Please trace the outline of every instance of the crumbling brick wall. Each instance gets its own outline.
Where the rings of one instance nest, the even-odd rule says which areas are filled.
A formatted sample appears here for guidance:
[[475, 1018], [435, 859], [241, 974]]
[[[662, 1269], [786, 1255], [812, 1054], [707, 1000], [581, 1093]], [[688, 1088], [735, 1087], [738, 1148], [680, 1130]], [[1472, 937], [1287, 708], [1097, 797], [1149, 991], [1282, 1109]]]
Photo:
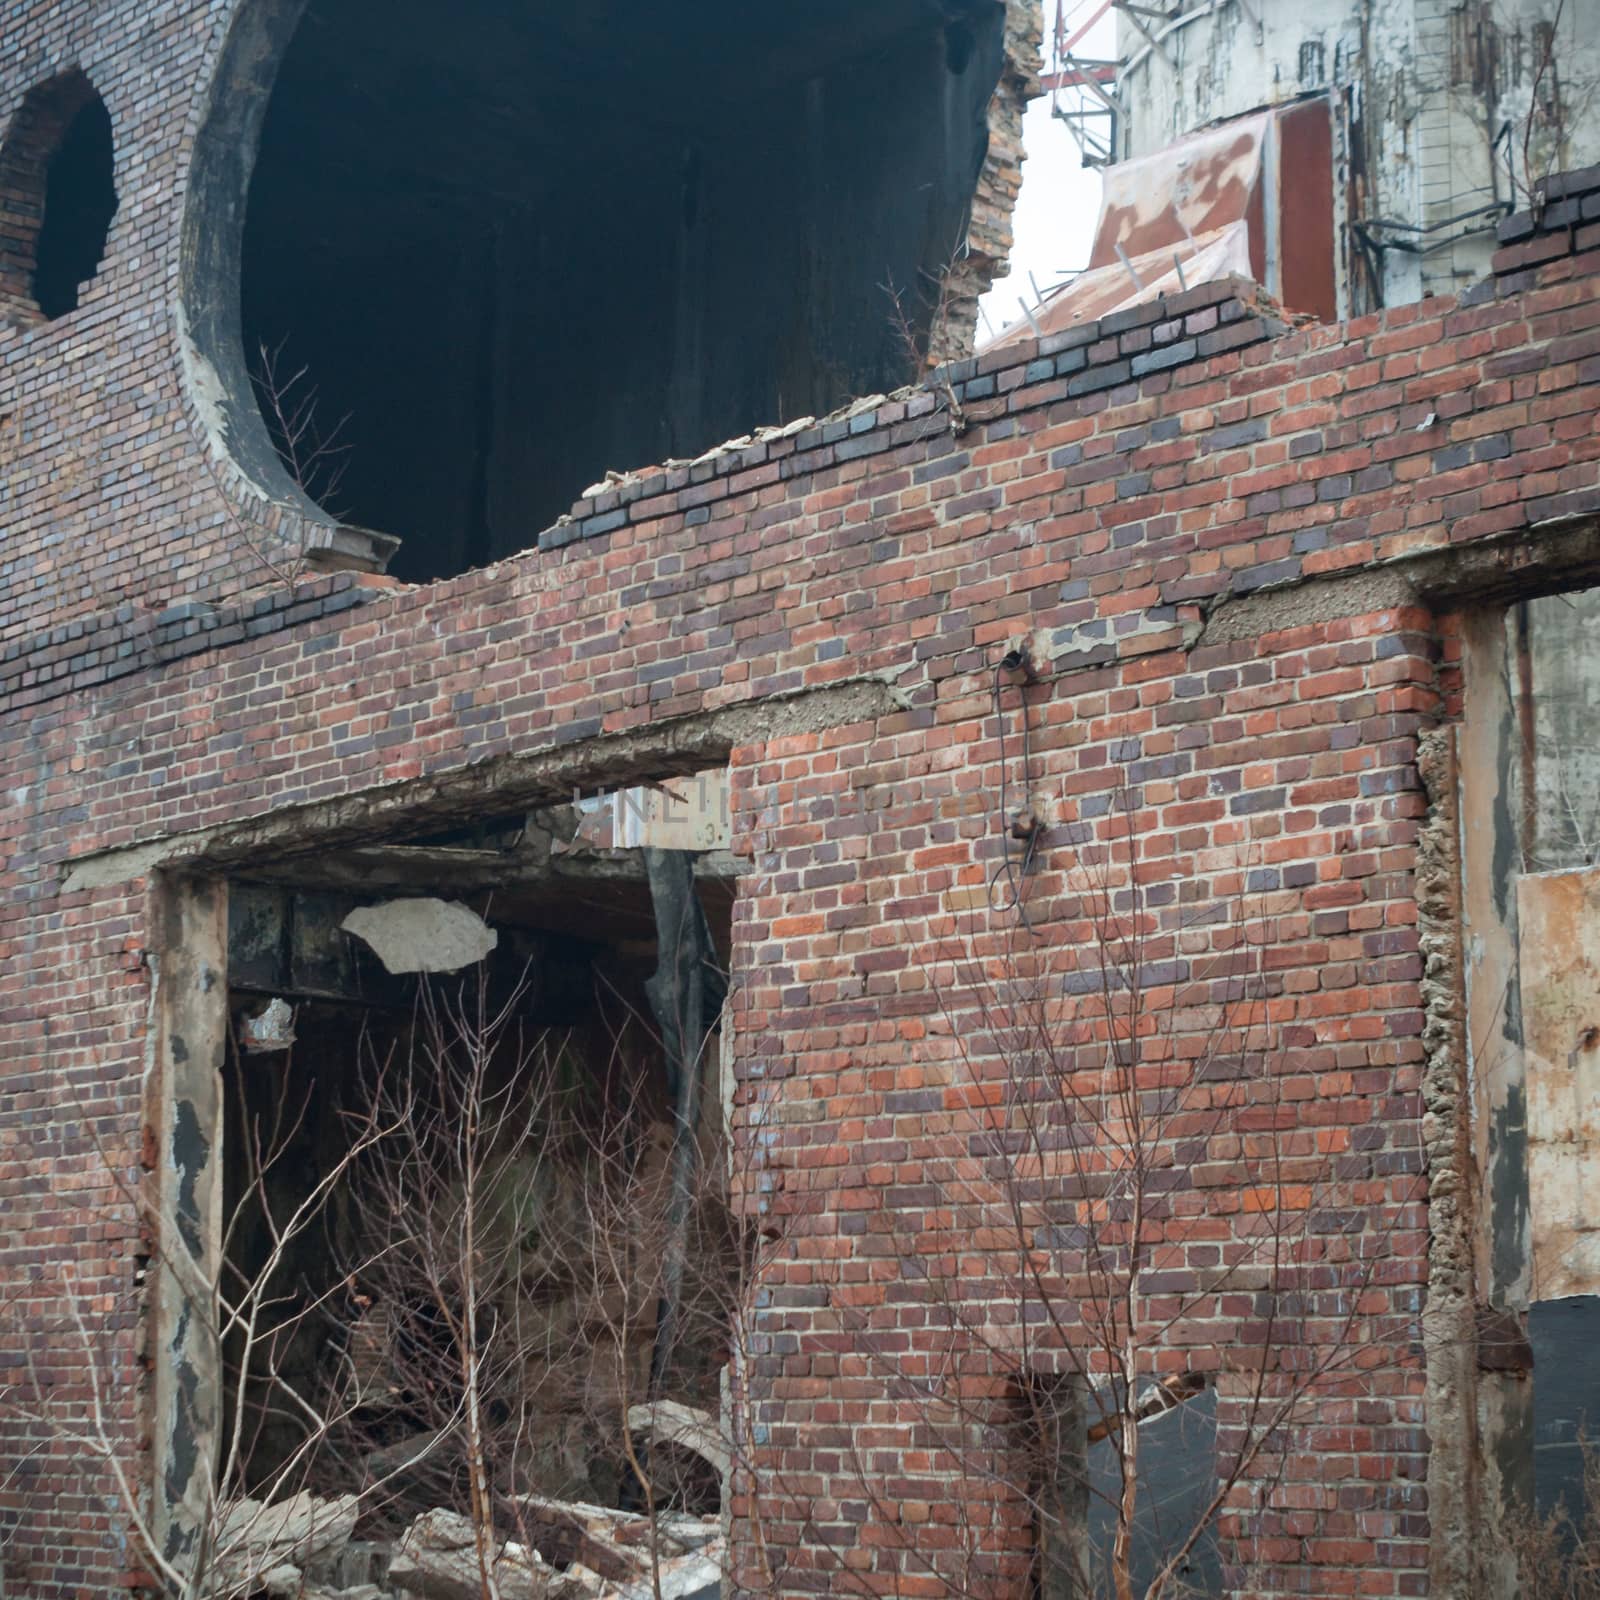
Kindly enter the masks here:
[[[36, 183], [19, 184], [0, 205], [0, 232], [8, 242], [0, 312], [0, 458], [5, 464], [8, 604], [0, 618], [0, 640], [16, 641], [68, 623], [92, 624], [123, 606], [142, 621], [177, 603], [213, 604], [260, 586], [264, 568], [249, 547], [314, 553], [312, 562], [332, 568], [371, 563], [368, 540], [340, 530], [304, 497], [273, 494], [257, 467], [231, 454], [216, 373], [193, 324], [196, 305], [227, 301], [222, 286], [185, 284], [184, 234], [199, 133], [211, 93], [242, 100], [271, 81], [275, 62], [256, 38], [290, 30], [301, 7], [287, 0], [246, 7], [237, 0], [183, 0], [155, 7], [129, 2], [108, 7], [84, 3], [41, 6], [7, 22], [5, 71], [0, 72], [0, 136], [14, 130], [13, 167], [36, 167], [26, 148], [36, 118], [15, 121], [32, 89], [64, 75], [76, 87], [79, 73], [111, 112], [119, 203], [105, 257], [71, 319], [43, 325], [26, 301], [26, 244], [42, 201]], [[991, 108], [988, 155], [975, 190], [969, 229], [935, 341], [940, 352], [962, 354], [973, 347], [978, 296], [1005, 264], [1022, 163], [1020, 112], [1037, 83], [1041, 9], [1036, 0], [1008, 0], [1005, 19], [1005, 65]], [[219, 159], [232, 169], [244, 163], [243, 150], [228, 150]], [[628, 463], [590, 462], [591, 477]]]
[[[743, 1095], [770, 1094], [793, 1244], [764, 1315], [760, 1383], [774, 1462], [815, 1499], [815, 1519], [772, 1527], [795, 1593], [826, 1589], [830, 1542], [878, 1589], [904, 1564], [841, 1458], [851, 1439], [893, 1460], [915, 1449], [914, 1422], [886, 1393], [864, 1398], [837, 1309], [882, 1273], [886, 1241], [923, 1203], [903, 1175], [942, 1149], [960, 1086], [948, 1035], [964, 1001], [930, 982], [928, 950], [992, 916], [986, 885], [1003, 849], [992, 682], [996, 661], [1025, 635], [1047, 640], [1053, 663], [1034, 694], [1033, 791], [1047, 828], [1036, 898], [1047, 909], [1063, 886], [1049, 834], [1092, 819], [1119, 781], [1138, 784], [1174, 865], [1249, 840], [1292, 905], [1288, 999], [1305, 1128], [1337, 1129], [1374, 1165], [1361, 1229], [1395, 1243], [1374, 1314], [1412, 1318], [1428, 1275], [1427, 1228], [1407, 1184], [1421, 1171], [1422, 1006], [1413, 871], [1423, 805], [1415, 738], [1441, 711], [1440, 610], [1420, 579], [1442, 551], [1535, 548], [1549, 526], [1600, 512], [1598, 225], [1564, 212], [1506, 251], [1498, 283], [1338, 327], [1286, 329], [1239, 284], [1214, 285], [949, 372], [943, 383], [668, 471], [643, 471], [582, 504], [529, 555], [435, 586], [387, 591], [349, 574], [263, 587], [200, 459], [199, 418], [169, 307], [184, 116], [133, 117], [130, 106], [184, 107], [217, 34], [212, 13], [54, 8], [19, 41], [24, 81], [77, 59], [106, 98], [134, 173], [108, 263], [76, 316], [0, 339], [11, 615], [4, 663], [0, 1052], [5, 1294], [35, 1338], [58, 1311], [62, 1264], [88, 1288], [117, 1386], [110, 1403], [135, 1452], [145, 1344], [130, 1304], [145, 1249], [105, 1167], [138, 1181], [156, 869], [177, 859], [218, 873], [286, 842], [358, 840], [625, 773], [717, 746], [716, 716], [747, 707], [728, 748], [748, 873], [734, 915], [736, 1059]], [[1422, 1370], [1414, 1360], [1384, 1372], [1355, 1417], [1333, 1400], [1302, 1424], [1293, 1493], [1257, 1527], [1259, 1559], [1307, 1595], [1423, 1593], [1429, 1556]], [[7, 1579], [42, 1595], [107, 1591], [127, 1576], [106, 1484], [87, 1484], [48, 1435], [2, 1420]], [[59, 1405], [86, 1404], [82, 1364], [50, 1352]], [[1016, 1550], [1024, 1515], [1003, 1500], [994, 1510], [996, 1550]], [[905, 1486], [906, 1526], [924, 1514], [921, 1487]], [[761, 708], [782, 705], [785, 732], [767, 730]], [[1230, 1338], [1223, 1312], [1195, 1340]]]

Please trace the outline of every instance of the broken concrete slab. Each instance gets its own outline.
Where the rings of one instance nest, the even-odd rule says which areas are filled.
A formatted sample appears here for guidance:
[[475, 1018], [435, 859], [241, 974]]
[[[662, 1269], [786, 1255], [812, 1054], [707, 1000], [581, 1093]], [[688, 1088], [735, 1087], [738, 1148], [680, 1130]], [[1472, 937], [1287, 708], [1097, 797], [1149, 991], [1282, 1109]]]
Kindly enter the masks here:
[[519, 1501], [524, 1527], [543, 1557], [563, 1565], [576, 1563], [594, 1571], [608, 1582], [625, 1582], [637, 1576], [641, 1558], [635, 1549], [622, 1549], [624, 1543], [635, 1546], [649, 1538], [649, 1524], [644, 1518], [579, 1502], [560, 1501], [537, 1495], [525, 1495]]
[[721, 1519], [694, 1516], [680, 1512], [665, 1512], [657, 1515], [656, 1528], [664, 1537], [677, 1545], [685, 1553], [691, 1553], [715, 1543], [722, 1536]]
[[[721, 1574], [723, 1545], [720, 1521], [679, 1512], [662, 1513], [653, 1523], [646, 1516], [579, 1502], [559, 1501], [535, 1495], [519, 1497], [520, 1524], [546, 1561], [565, 1569], [560, 1580], [570, 1584], [573, 1596], [593, 1594], [599, 1600], [629, 1600], [636, 1595], [653, 1596], [651, 1549], [659, 1556], [663, 1600], [675, 1596], [682, 1600], [701, 1593], [708, 1572]], [[559, 1600], [567, 1591], [557, 1583], [550, 1589], [550, 1600]], [[692, 1420], [706, 1415], [681, 1406]]]
[[422, 896], [358, 908], [346, 917], [340, 927], [369, 945], [390, 974], [397, 975], [417, 973], [453, 973], [479, 961], [496, 948], [500, 936], [464, 904]]
[[392, 1540], [381, 1539], [353, 1539], [336, 1553], [316, 1559], [306, 1570], [306, 1582], [336, 1594], [367, 1589], [382, 1591], [386, 1589], [388, 1567], [393, 1554]]
[[[404, 1534], [389, 1570], [389, 1585], [398, 1594], [416, 1597], [420, 1600], [481, 1600], [485, 1587], [479, 1561], [474, 1528], [467, 1518], [449, 1510], [437, 1509], [420, 1516]], [[502, 1600], [550, 1600], [555, 1571], [544, 1563], [537, 1551], [509, 1541], [500, 1545], [493, 1569], [494, 1584]]]
[[276, 1504], [247, 1498], [226, 1508], [220, 1519], [216, 1542], [217, 1591], [227, 1595], [246, 1594], [267, 1587], [267, 1574], [302, 1568], [326, 1559], [344, 1547], [353, 1535], [359, 1513], [359, 1501], [353, 1494], [326, 1500], [304, 1491]]
[[563, 1572], [558, 1586], [553, 1586], [550, 1600], [587, 1600], [604, 1595], [607, 1590], [606, 1580], [598, 1573], [579, 1562], [574, 1562]]
[[726, 1477], [731, 1465], [731, 1450], [716, 1418], [708, 1411], [669, 1400], [662, 1400], [649, 1404], [635, 1405], [629, 1409], [627, 1419], [630, 1432], [648, 1435], [652, 1443], [663, 1443], [678, 1446], [700, 1456], [712, 1466], [720, 1477]]
[[441, 1428], [415, 1432], [400, 1440], [370, 1452], [362, 1458], [364, 1482], [369, 1486], [381, 1483], [422, 1463], [439, 1446], [445, 1435]]
[[[395, 1549], [351, 1543], [358, 1508], [354, 1496], [325, 1502], [303, 1494], [278, 1506], [243, 1501], [229, 1512], [223, 1527], [249, 1559], [230, 1566], [217, 1593], [238, 1600], [246, 1594], [273, 1596], [273, 1600], [480, 1600], [484, 1588], [474, 1527], [468, 1516], [440, 1507], [415, 1518]], [[720, 1594], [726, 1546], [717, 1520], [667, 1512], [656, 1519], [617, 1509], [528, 1495], [519, 1500], [518, 1543], [495, 1534], [494, 1583], [502, 1600], [656, 1600], [658, 1582], [660, 1600], [708, 1600]], [[705, 1426], [705, 1415], [685, 1406], [678, 1426]]]
[[267, 1573], [260, 1578], [260, 1591], [274, 1600], [391, 1600], [377, 1584], [367, 1583], [338, 1589], [311, 1580], [297, 1567], [286, 1564]]
[[644, 1579], [623, 1589], [616, 1594], [615, 1600], [655, 1600], [659, 1593], [659, 1600], [718, 1600], [722, 1592], [722, 1564], [710, 1555], [696, 1554], [667, 1560], [660, 1563], [658, 1590], [647, 1570]]

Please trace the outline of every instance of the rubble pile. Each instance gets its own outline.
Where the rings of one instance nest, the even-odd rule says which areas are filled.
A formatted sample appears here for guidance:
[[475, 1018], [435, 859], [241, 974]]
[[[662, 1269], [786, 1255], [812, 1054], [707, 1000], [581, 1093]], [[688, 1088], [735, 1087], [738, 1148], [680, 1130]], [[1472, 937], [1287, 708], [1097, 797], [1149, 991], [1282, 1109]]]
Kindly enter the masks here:
[[[265, 1596], [275, 1600], [480, 1600], [485, 1591], [475, 1530], [469, 1518], [441, 1507], [417, 1516], [393, 1547], [354, 1541], [354, 1502], [301, 1496], [271, 1508], [248, 1500], [230, 1509], [224, 1522], [233, 1539], [218, 1567], [217, 1595], [233, 1600]], [[660, 1600], [714, 1600], [721, 1595], [724, 1547], [719, 1519], [667, 1512], [654, 1518], [582, 1503], [526, 1495], [517, 1505], [518, 1538], [497, 1531], [493, 1549], [493, 1578], [501, 1600], [656, 1600], [652, 1552], [659, 1565]]]

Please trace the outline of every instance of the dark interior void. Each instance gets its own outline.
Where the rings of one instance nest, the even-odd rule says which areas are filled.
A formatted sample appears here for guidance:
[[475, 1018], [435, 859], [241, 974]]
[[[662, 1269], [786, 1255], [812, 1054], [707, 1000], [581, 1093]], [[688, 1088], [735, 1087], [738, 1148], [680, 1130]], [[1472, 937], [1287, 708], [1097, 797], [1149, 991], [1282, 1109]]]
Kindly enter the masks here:
[[1578, 1529], [1596, 1509], [1585, 1493], [1586, 1467], [1600, 1429], [1600, 1378], [1592, 1355], [1600, 1338], [1600, 1296], [1579, 1296], [1533, 1304], [1529, 1313], [1529, 1339], [1533, 1353], [1533, 1471], [1536, 1514], [1545, 1518], [1562, 1505]]
[[403, 536], [390, 570], [411, 580], [447, 575], [523, 549], [606, 469], [648, 465], [906, 381], [916, 366], [891, 318], [885, 283], [899, 285], [918, 337], [927, 337], [941, 268], [957, 250], [987, 147], [987, 106], [1002, 67], [1003, 9], [997, 0], [796, 0], [754, 7], [731, 0], [603, 0], [583, 5], [462, 0], [445, 17], [421, 0], [312, 0], [282, 60], [266, 115], [248, 203], [241, 270], [246, 360], [280, 348], [279, 372], [306, 371], [325, 430], [346, 418], [339, 489], [309, 485], [343, 521]]
[[78, 308], [81, 286], [94, 277], [104, 254], [109, 226], [116, 209], [111, 121], [104, 103], [97, 96], [88, 100], [72, 119], [47, 165], [45, 207], [37, 240], [33, 292], [42, 313], [51, 320]]
[[[624, 1311], [601, 1267], [613, 1257], [658, 1259], [665, 1225], [677, 1085], [646, 986], [662, 961], [657, 909], [635, 853], [617, 852], [557, 881], [508, 849], [496, 890], [463, 893], [499, 936], [490, 956], [454, 975], [395, 975], [340, 924], [353, 908], [421, 894], [452, 894], [455, 859], [481, 871], [484, 849], [432, 846], [331, 857], [324, 871], [394, 875], [396, 862], [417, 881], [386, 893], [267, 880], [229, 884], [229, 985], [234, 1041], [225, 1091], [224, 1208], [229, 1283], [268, 1285], [257, 1343], [247, 1353], [237, 1329], [224, 1349], [226, 1438], [240, 1422], [241, 1466], [223, 1492], [264, 1494], [285, 1481], [327, 1496], [363, 1492], [362, 1536], [389, 1541], [416, 1516], [440, 1506], [465, 1515], [473, 1500], [463, 1416], [461, 1312], [471, 1297], [482, 1329], [483, 1453], [498, 1515], [513, 1529], [518, 1495], [532, 1492], [626, 1508], [637, 1491], [621, 1429], [629, 1407], [656, 1394], [715, 1410], [725, 1341], [711, 1335], [724, 1303], [708, 1290], [732, 1238], [715, 1150], [722, 1119], [715, 1043], [704, 1049], [698, 1130], [703, 1153], [687, 1243], [697, 1265], [683, 1284], [676, 1344], [663, 1357], [658, 1336], [664, 1279], [634, 1265], [639, 1297]], [[657, 1492], [694, 1514], [715, 1514], [721, 1491], [702, 1461], [657, 1459]], [[696, 889], [722, 970], [731, 936], [732, 883], [704, 877]], [[289, 1218], [327, 1181], [330, 1192], [270, 1274], [270, 1217]], [[484, 1198], [474, 1226], [489, 1243], [469, 1257], [462, 1243], [460, 1201], [470, 1162]], [[479, 1091], [463, 1100], [463, 1039], [456, 1018], [481, 1031], [486, 1063]], [[250, 1024], [273, 1001], [292, 1007], [292, 1023], [264, 1047], [249, 1042]], [[385, 1130], [352, 1165], [343, 1165], [353, 1141], [374, 1115]], [[483, 1131], [475, 1147], [460, 1132], [469, 1120]]]

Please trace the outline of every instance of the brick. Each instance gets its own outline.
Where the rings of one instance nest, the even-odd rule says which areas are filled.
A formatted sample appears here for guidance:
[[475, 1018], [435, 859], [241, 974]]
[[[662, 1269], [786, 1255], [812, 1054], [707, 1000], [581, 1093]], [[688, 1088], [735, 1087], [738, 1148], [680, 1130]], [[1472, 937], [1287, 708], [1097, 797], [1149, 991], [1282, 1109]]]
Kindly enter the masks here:
[[1133, 358], [1131, 365], [1132, 375], [1136, 377], [1149, 373], [1169, 370], [1195, 360], [1197, 355], [1197, 341], [1190, 337], [1172, 345], [1162, 347]]
[[1132, 375], [1130, 362], [1123, 359], [1092, 367], [1073, 378], [1068, 385], [1069, 396], [1075, 397], [1117, 387], [1130, 381]]
[[1540, 186], [1541, 192], [1546, 201], [1555, 201], [1600, 191], [1600, 165], [1596, 165], [1554, 174], [1544, 180]]
[[1498, 276], [1513, 274], [1569, 254], [1572, 248], [1571, 235], [1564, 231], [1547, 235], [1541, 234], [1523, 243], [1506, 247], [1496, 252], [1491, 261], [1491, 269]]

